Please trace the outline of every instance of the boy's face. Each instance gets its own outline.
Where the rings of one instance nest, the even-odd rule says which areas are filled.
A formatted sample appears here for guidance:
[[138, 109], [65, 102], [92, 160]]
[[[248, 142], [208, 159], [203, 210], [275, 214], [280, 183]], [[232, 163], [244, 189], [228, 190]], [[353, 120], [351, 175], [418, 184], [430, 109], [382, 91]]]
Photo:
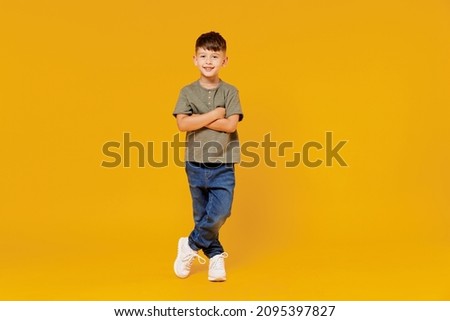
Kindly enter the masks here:
[[200, 71], [203, 77], [211, 79], [218, 77], [219, 72], [221, 68], [227, 64], [228, 59], [225, 52], [221, 51], [213, 51], [202, 48], [198, 48], [196, 54], [193, 58], [194, 58], [194, 63]]

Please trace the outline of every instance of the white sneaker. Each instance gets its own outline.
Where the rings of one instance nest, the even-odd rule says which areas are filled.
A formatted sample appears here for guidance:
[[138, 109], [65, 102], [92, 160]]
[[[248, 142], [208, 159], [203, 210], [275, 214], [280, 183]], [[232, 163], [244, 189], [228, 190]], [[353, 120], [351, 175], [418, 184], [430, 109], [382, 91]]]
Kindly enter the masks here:
[[224, 252], [223, 253], [216, 255], [210, 259], [209, 267], [208, 280], [211, 281], [216, 282], [225, 281], [226, 279], [226, 275], [224, 259], [228, 257], [228, 253]]
[[189, 276], [191, 267], [194, 260], [196, 256], [200, 264], [205, 264], [206, 260], [197, 254], [197, 251], [192, 250], [189, 245], [187, 237], [181, 237], [178, 242], [178, 251], [176, 259], [174, 263], [174, 270], [176, 275], [180, 278], [185, 278]]

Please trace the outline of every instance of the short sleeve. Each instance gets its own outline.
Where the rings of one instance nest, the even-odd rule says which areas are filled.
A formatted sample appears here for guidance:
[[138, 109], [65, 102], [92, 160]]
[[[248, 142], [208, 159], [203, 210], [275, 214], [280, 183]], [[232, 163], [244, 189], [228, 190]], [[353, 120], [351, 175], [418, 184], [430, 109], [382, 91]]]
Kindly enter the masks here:
[[180, 92], [175, 108], [173, 112], [173, 116], [175, 116], [179, 114], [192, 114], [192, 108], [190, 107], [188, 99], [184, 89], [183, 88]]
[[238, 90], [233, 88], [233, 90], [230, 90], [229, 94], [227, 95], [225, 104], [226, 110], [226, 116], [227, 118], [232, 115], [238, 114], [239, 116], [239, 120], [240, 122], [243, 118], [243, 114], [240, 102], [239, 94]]

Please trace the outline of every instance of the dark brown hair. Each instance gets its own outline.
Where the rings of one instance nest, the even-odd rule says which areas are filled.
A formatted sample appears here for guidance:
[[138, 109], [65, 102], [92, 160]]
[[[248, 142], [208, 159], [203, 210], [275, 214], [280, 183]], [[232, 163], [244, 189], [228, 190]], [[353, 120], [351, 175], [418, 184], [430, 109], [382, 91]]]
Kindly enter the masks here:
[[226, 41], [219, 33], [212, 31], [210, 32], [202, 34], [198, 39], [197, 38], [195, 49], [196, 51], [200, 48], [213, 51], [226, 51]]

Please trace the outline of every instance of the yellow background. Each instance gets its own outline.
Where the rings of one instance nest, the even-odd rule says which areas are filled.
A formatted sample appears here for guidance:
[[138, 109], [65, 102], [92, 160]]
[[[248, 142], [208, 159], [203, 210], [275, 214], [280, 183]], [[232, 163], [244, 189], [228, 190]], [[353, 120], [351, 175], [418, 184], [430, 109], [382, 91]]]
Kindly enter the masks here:
[[[0, 5], [0, 126], [1, 142], [0, 300], [422, 300], [450, 300], [450, 232], [449, 169], [450, 3], [444, 0], [372, 1], [242, 1], [202, 2], [176, 1], [2, 1]], [[165, 168], [138, 168], [135, 154], [132, 168], [103, 169], [102, 145], [108, 141], [121, 141], [124, 132], [129, 132], [134, 141], [169, 142], [178, 131], [171, 113], [181, 87], [199, 77], [191, 59], [196, 36], [211, 30], [219, 31], [228, 41], [229, 64], [220, 76], [239, 88], [246, 119], [239, 126], [240, 140], [261, 142], [267, 132], [278, 142], [292, 141], [297, 151], [308, 141], [324, 142], [326, 130], [334, 132], [334, 140], [349, 140], [341, 152], [349, 167], [289, 168], [260, 165], [254, 168], [237, 167], [237, 184], [232, 216], [220, 233], [230, 257], [227, 261], [228, 281], [217, 285], [207, 281], [207, 266], [196, 265], [191, 278], [178, 280], [171, 271], [178, 237], [188, 234], [192, 226], [190, 198], [184, 170], [171, 164]], [[281, 166], [285, 158], [275, 158]]]

